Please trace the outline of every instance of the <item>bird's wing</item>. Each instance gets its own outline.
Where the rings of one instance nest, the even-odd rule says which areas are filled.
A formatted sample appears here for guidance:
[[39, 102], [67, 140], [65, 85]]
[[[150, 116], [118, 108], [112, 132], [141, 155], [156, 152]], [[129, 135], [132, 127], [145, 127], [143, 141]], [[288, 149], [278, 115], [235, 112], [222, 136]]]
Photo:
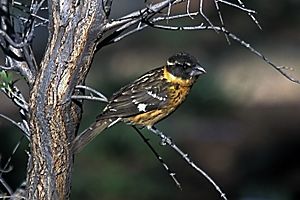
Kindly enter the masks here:
[[116, 93], [112, 97], [102, 114], [98, 115], [98, 119], [102, 119], [116, 117], [128, 117], [143, 113], [157, 109], [162, 107], [167, 104], [168, 98], [168, 90], [169, 84], [164, 80], [162, 75], [163, 71], [162, 68], [158, 68], [145, 74], [135, 81], [133, 83], [129, 84], [122, 88]]

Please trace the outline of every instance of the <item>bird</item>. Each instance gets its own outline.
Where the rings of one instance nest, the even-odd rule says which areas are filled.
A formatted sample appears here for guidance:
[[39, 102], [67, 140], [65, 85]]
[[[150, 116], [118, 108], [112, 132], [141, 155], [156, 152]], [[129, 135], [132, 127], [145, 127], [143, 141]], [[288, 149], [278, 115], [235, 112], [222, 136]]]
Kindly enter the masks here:
[[164, 65], [147, 72], [132, 82], [126, 85], [113, 94], [109, 100], [106, 106], [93, 124], [79, 135], [76, 136], [72, 144], [73, 152], [76, 153], [80, 152], [89, 142], [106, 129], [121, 121], [134, 126], [151, 129], [154, 125], [168, 116], [176, 110], [185, 100], [194, 84], [200, 76], [206, 73], [205, 69], [201, 66], [196, 58], [190, 54], [183, 52], [179, 52], [169, 57]]

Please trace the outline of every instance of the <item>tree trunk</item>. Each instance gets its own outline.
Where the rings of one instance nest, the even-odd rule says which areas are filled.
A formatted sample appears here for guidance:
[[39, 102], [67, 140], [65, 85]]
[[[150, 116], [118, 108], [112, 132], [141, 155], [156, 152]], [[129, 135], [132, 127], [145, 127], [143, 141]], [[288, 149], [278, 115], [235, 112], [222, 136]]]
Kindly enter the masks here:
[[34, 199], [69, 199], [71, 184], [71, 176], [73, 164], [73, 154], [70, 149], [70, 144], [74, 137], [79, 125], [81, 116], [81, 107], [70, 99], [76, 85], [83, 83], [89, 69], [95, 50], [97, 41], [101, 32], [101, 25], [106, 20], [103, 11], [102, 0], [87, 0], [83, 1], [61, 0], [48, 1], [49, 13], [49, 38], [46, 52], [42, 61], [40, 69], [30, 94], [30, 111], [31, 151], [27, 172], [27, 198], [31, 200]]

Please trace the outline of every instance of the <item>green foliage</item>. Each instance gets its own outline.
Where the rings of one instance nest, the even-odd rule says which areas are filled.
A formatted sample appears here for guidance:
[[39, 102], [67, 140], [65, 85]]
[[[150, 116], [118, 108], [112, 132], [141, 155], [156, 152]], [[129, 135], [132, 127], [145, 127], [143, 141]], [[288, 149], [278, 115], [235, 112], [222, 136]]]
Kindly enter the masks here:
[[0, 73], [0, 88], [9, 89], [10, 87], [13, 83], [13, 77], [12, 73], [7, 72], [3, 70], [1, 70]]

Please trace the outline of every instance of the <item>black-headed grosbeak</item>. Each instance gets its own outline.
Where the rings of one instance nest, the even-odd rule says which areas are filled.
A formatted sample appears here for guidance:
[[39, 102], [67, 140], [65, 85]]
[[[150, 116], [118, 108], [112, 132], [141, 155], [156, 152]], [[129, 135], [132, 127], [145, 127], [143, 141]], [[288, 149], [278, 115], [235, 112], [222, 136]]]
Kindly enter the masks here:
[[178, 108], [178, 107], [185, 99], [189, 93], [191, 88], [200, 75], [206, 73], [194, 56], [184, 53], [177, 53], [169, 58], [164, 66], [152, 70], [146, 73], [136, 80], [129, 84], [123, 87], [117, 92], [113, 94], [104, 110], [97, 118], [96, 122], [81, 134], [75, 138], [73, 145], [73, 149], [75, 153], [78, 152], [96, 136], [105, 129], [120, 121], [134, 125], [150, 128], [159, 121], [166, 117]]

